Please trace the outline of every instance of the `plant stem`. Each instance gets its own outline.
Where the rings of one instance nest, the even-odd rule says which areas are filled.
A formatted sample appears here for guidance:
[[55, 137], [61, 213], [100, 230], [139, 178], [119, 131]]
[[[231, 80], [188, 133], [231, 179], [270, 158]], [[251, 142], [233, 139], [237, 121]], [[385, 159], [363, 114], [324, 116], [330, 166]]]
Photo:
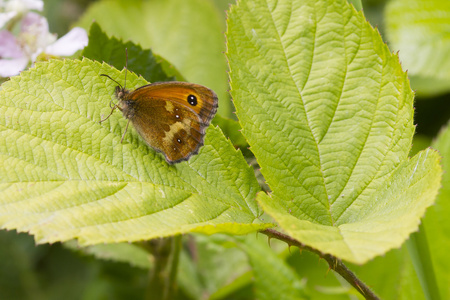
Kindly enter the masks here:
[[315, 253], [328, 262], [330, 268], [339, 274], [357, 290], [361, 294], [367, 299], [379, 299], [371, 289], [363, 282], [351, 271], [347, 267], [341, 260], [329, 254], [322, 253], [318, 250], [308, 246], [291, 237], [287, 235], [272, 229], [261, 230], [260, 232], [266, 235], [270, 238], [274, 238], [285, 242], [289, 245], [295, 246], [308, 251]]
[[429, 244], [427, 240], [426, 233], [423, 223], [419, 225], [419, 231], [412, 233], [409, 238], [406, 242], [407, 248], [409, 253], [416, 273], [420, 283], [423, 291], [427, 300], [439, 300], [441, 299], [433, 265], [429, 248]]
[[166, 238], [156, 239], [144, 242], [139, 244], [154, 256], [154, 265], [150, 272], [149, 279], [149, 283], [147, 288], [146, 297], [147, 300], [167, 300], [175, 298], [176, 284], [176, 279], [179, 254], [181, 247], [181, 236], [175, 236]]

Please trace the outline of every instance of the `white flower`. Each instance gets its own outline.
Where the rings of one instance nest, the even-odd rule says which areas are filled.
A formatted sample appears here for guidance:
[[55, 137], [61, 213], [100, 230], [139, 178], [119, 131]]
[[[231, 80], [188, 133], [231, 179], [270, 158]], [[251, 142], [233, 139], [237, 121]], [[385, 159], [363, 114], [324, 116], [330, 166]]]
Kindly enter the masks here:
[[42, 0], [0, 0], [0, 28], [3, 28], [5, 24], [15, 17], [15, 16], [27, 13], [29, 10], [33, 10], [42, 11], [44, 5]]
[[13, 11], [9, 11], [11, 12], [0, 13], [0, 28], [4, 27], [8, 21], [9, 22], [12, 19], [17, 15], [17, 12]]
[[0, 45], [0, 77], [7, 77], [17, 75], [20, 71], [24, 70], [31, 60], [32, 64], [40, 54], [47, 54], [57, 56], [70, 56], [87, 45], [88, 41], [87, 33], [84, 29], [76, 27], [58, 40], [55, 35], [49, 32], [47, 19], [33, 12], [28, 12], [24, 17], [22, 21], [20, 32], [17, 37], [13, 35], [8, 31], [4, 30], [0, 31], [0, 39], [2, 42]]

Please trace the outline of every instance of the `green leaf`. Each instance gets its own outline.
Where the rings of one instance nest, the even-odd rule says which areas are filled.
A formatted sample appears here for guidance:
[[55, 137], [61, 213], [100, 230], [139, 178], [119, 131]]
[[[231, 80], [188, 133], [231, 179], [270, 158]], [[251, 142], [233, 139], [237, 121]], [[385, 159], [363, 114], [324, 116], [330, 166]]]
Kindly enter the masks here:
[[222, 117], [219, 115], [213, 119], [212, 123], [215, 125], [219, 126], [226, 136], [229, 137], [235, 147], [240, 147], [242, 152], [242, 150], [245, 150], [241, 148], [245, 148], [248, 147], [248, 144], [244, 137], [241, 133], [241, 128], [238, 122], [234, 120]]
[[[231, 242], [231, 237], [219, 234], [208, 236], [193, 234], [188, 241], [189, 246], [184, 248], [189, 250], [181, 253], [178, 277], [179, 286], [183, 289], [186, 294], [190, 295], [192, 299], [203, 299], [207, 294], [209, 299], [222, 299], [226, 298], [233, 299], [233, 297], [229, 294], [242, 286], [232, 285], [237, 278], [241, 278], [243, 274], [247, 274], [250, 269], [246, 255]], [[217, 297], [219, 293], [221, 297]], [[243, 284], [251, 282], [248, 281]]]
[[89, 32], [89, 42], [88, 46], [84, 48], [82, 55], [87, 58], [101, 62], [105, 62], [119, 69], [125, 68], [126, 56], [125, 48], [128, 53], [128, 68], [134, 72], [142, 76], [149, 82], [168, 81], [174, 80], [185, 81], [181, 74], [168, 62], [162, 58], [153, 54], [151, 50], [143, 50], [142, 47], [131, 42], [124, 43], [113, 37], [109, 38], [101, 29], [97, 22], [93, 22]]
[[347, 0], [348, 2], [348, 3], [352, 4], [355, 8], [355, 9], [359, 11], [362, 10], [363, 6], [362, 5], [361, 0]]
[[290, 267], [294, 269], [299, 277], [306, 281], [306, 288], [311, 299], [324, 299], [347, 300], [355, 295], [361, 295], [355, 289], [336, 272], [330, 272], [330, 267], [326, 261], [317, 256], [317, 254], [307, 251], [297, 251], [295, 247], [292, 247], [287, 251], [292, 252], [289, 256], [287, 261]]
[[416, 134], [414, 135], [413, 144], [411, 148], [410, 155], [412, 156], [416, 154], [420, 151], [425, 149], [430, 146], [431, 142], [431, 138], [423, 134]]
[[279, 295], [283, 295], [282, 299], [309, 299], [305, 291], [305, 284], [291, 268], [267, 245], [267, 241], [259, 240], [252, 238], [243, 239], [235, 238], [238, 242], [238, 246], [244, 250], [248, 256], [253, 270], [256, 299], [265, 299], [269, 300], [274, 299], [279, 299]]
[[139, 267], [145, 269], [149, 269], [153, 267], [152, 260], [151, 261], [152, 256], [144, 249], [134, 244], [126, 243], [102, 244], [84, 247], [78, 247], [80, 246], [73, 240], [64, 243], [64, 246], [72, 250], [83, 253], [87, 255], [92, 255], [99, 259], [120, 262], [128, 263], [132, 266]]
[[[186, 162], [170, 166], [164, 161], [163, 157], [145, 144], [131, 125], [123, 142], [119, 142], [127, 121], [118, 111], [100, 125], [99, 120], [111, 112], [109, 105], [114, 93], [115, 83], [99, 74], [108, 74], [119, 82], [123, 82], [125, 73], [104, 64], [85, 59], [38, 63], [35, 67], [3, 84], [0, 93], [0, 223], [2, 228], [31, 232], [39, 243], [77, 239], [82, 246], [92, 244], [143, 240], [191, 232], [199, 232], [209, 234], [220, 232], [243, 234], [271, 226], [257, 220], [260, 212], [254, 199], [259, 187], [252, 170], [241, 155], [224, 137], [220, 129], [210, 126], [205, 137], [205, 144], [197, 155]], [[126, 85], [132, 88], [146, 84], [144, 80], [129, 71]]]
[[[122, 0], [114, 1], [104, 0], [93, 3], [83, 16], [78, 25], [88, 29], [94, 19], [99, 23], [104, 31], [109, 34], [139, 44], [144, 48], [149, 48], [169, 61], [183, 74], [188, 81], [204, 85], [214, 90], [220, 99], [219, 113], [225, 116], [229, 116], [231, 112], [231, 105], [228, 101], [228, 85], [226, 72], [227, 68], [225, 58], [223, 54], [225, 44], [223, 35], [224, 23], [217, 10], [210, 1], [200, 0], [180, 1], [176, 0], [154, 1], [130, 1]], [[124, 53], [124, 48], [119, 53]]]
[[377, 32], [367, 23], [361, 12], [357, 12], [345, 1], [286, 1], [262, 1], [241, 1], [230, 10], [227, 36], [232, 94], [243, 133], [249, 144], [273, 193], [269, 195], [259, 193], [258, 200], [265, 212], [269, 213], [288, 234], [302, 242], [321, 251], [355, 263], [363, 263], [376, 256], [401, 245], [411, 232], [417, 229], [420, 218], [433, 202], [438, 189], [441, 173], [438, 154], [431, 150], [422, 151], [411, 160], [407, 159], [414, 131], [413, 120], [413, 93], [396, 55], [391, 54]]
[[393, 0], [388, 2], [385, 10], [386, 22], [386, 34], [393, 49], [400, 50], [399, 55], [403, 65], [414, 78], [413, 86], [418, 92], [431, 93], [442, 92], [450, 90], [449, 82], [450, 78], [450, 1], [434, 0]]
[[9, 232], [2, 230], [0, 233], [0, 242], [2, 246], [0, 249], [0, 260], [1, 264], [0, 273], [0, 287], [2, 299], [30, 299], [31, 290], [34, 297], [44, 299], [46, 294], [45, 291], [52, 288], [52, 283], [46, 284], [44, 289], [42, 283], [42, 269], [37, 270], [36, 266], [41, 266], [42, 258], [47, 256], [50, 246], [44, 245], [36, 247], [31, 237], [25, 234], [18, 234], [14, 231]]
[[52, 245], [36, 245], [32, 237], [26, 234], [18, 234], [14, 231], [0, 230], [0, 259], [1, 263], [0, 280], [1, 299], [19, 299], [23, 300], [44, 299], [64, 299], [68, 300], [83, 299], [102, 299], [106, 295], [114, 295], [111, 299], [140, 299], [144, 291], [144, 286], [147, 276], [147, 271], [130, 267], [124, 264], [114, 263], [95, 260], [83, 257], [63, 247], [59, 243]]
[[448, 259], [448, 249], [450, 249], [450, 223], [447, 221], [450, 214], [450, 127], [447, 125], [441, 132], [432, 146], [439, 150], [442, 157], [442, 163], [444, 171], [441, 189], [435, 205], [429, 208], [423, 221], [423, 226], [425, 229], [429, 250], [431, 254], [432, 266], [434, 270], [434, 275], [437, 280], [441, 299], [450, 299], [450, 293], [449, 285], [450, 281], [450, 275], [448, 271], [450, 268], [450, 262]]
[[425, 300], [421, 286], [408, 253], [406, 245], [398, 249], [392, 250], [382, 256], [377, 257], [373, 260], [361, 266], [355, 265], [349, 266], [361, 280], [367, 284], [382, 300], [407, 300], [411, 299], [418, 300]]

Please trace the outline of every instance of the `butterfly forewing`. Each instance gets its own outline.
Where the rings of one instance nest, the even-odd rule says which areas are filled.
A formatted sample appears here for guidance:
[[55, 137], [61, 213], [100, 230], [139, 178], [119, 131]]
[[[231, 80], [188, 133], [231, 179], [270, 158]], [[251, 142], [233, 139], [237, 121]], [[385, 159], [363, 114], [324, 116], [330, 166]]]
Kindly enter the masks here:
[[[218, 99], [215, 93], [211, 90], [203, 86], [185, 82], [159, 82], [151, 84], [139, 88], [133, 91], [133, 97], [137, 99], [149, 97], [166, 100], [178, 105], [190, 107], [195, 113], [199, 115], [201, 120], [205, 123], [209, 123], [212, 118], [216, 113], [218, 105]], [[195, 101], [189, 102], [189, 96], [195, 96]]]

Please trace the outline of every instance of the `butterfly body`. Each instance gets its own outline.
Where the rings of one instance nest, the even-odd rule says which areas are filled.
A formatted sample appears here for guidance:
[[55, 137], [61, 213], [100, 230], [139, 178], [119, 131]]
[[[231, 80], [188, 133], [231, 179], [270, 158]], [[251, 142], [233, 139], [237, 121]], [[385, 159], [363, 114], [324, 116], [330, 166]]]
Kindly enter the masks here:
[[119, 102], [115, 107], [122, 111], [124, 117], [129, 120], [146, 143], [159, 152], [163, 153], [167, 162], [172, 164], [187, 160], [193, 155], [197, 154], [204, 141], [205, 132], [216, 112], [218, 107], [218, 98], [212, 90], [200, 85], [184, 82], [158, 82], [143, 86], [133, 91], [117, 86], [115, 92]]

